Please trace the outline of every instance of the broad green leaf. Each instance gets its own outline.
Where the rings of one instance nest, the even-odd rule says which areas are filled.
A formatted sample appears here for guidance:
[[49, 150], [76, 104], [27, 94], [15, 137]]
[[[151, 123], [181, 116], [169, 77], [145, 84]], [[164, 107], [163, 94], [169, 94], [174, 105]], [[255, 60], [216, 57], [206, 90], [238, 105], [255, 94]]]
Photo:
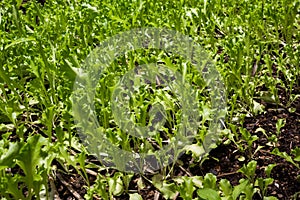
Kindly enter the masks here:
[[246, 199], [253, 199], [253, 196], [255, 192], [255, 190], [253, 186], [253, 184], [249, 184], [246, 188], [245, 186], [244, 192], [246, 196]]
[[44, 159], [41, 154], [41, 150], [44, 145], [47, 145], [48, 140], [45, 138], [39, 135], [36, 135], [32, 136], [27, 139], [27, 143], [22, 147], [20, 151], [20, 155], [17, 160], [17, 164], [21, 167], [25, 174], [25, 179], [27, 184], [31, 187], [33, 186], [33, 183], [35, 179], [39, 179], [39, 175], [37, 174], [36, 169], [42, 165]]
[[161, 188], [158, 188], [162, 194], [163, 194], [164, 198], [169, 199], [173, 199], [176, 195], [176, 193], [177, 189], [175, 184], [173, 183], [167, 184], [169, 183], [164, 182], [163, 181], [162, 186]]
[[185, 148], [187, 152], [191, 152], [194, 157], [198, 158], [205, 153], [205, 151], [202, 145], [201, 147], [199, 144], [193, 144], [191, 145], [187, 145]]
[[120, 173], [116, 173], [111, 179], [110, 177], [108, 182], [109, 186], [109, 190], [110, 194], [112, 194], [116, 196], [118, 196], [122, 194], [124, 190], [122, 178], [123, 175]]
[[256, 115], [264, 112], [264, 106], [256, 101], [254, 99], [253, 101], [253, 111], [255, 114]]
[[216, 189], [216, 183], [217, 179], [216, 176], [211, 173], [207, 173], [204, 178], [203, 183], [204, 188], [207, 188]]
[[221, 182], [220, 180], [219, 185], [223, 192], [226, 197], [229, 197], [232, 193], [233, 189], [232, 186], [229, 181], [225, 179], [221, 179]]
[[9, 146], [8, 151], [1, 155], [0, 160], [0, 170], [4, 169], [8, 167], [13, 167], [14, 163], [13, 160], [17, 158], [19, 153], [20, 147], [21, 149], [21, 144], [17, 142], [13, 143], [10, 143]]
[[250, 185], [248, 180], [243, 180], [245, 179], [241, 180], [239, 185], [235, 186], [234, 187], [232, 195], [233, 199], [237, 199], [240, 195], [241, 193], [245, 191], [246, 187], [249, 187]]
[[285, 126], [286, 122], [286, 120], [284, 119], [278, 119], [278, 121], [276, 123], [276, 127], [277, 135], [281, 134], [280, 133], [281, 128], [283, 128]]
[[294, 156], [295, 156], [294, 160], [300, 162], [300, 148], [298, 147], [297, 147], [291, 151]]
[[259, 186], [262, 191], [266, 190], [268, 186], [269, 185], [273, 183], [274, 179], [272, 178], [258, 178], [256, 181], [258, 186]]
[[203, 186], [203, 177], [201, 176], [192, 176], [191, 178], [193, 182], [194, 186], [199, 187], [197, 188], [202, 188]]
[[248, 179], [252, 181], [252, 180], [254, 177], [257, 165], [257, 161], [251, 160], [253, 161], [250, 161], [247, 165], [243, 165], [243, 167], [238, 170], [238, 171], [243, 173]]
[[201, 188], [203, 189], [199, 189], [197, 190], [198, 198], [199, 196], [201, 200], [221, 200], [221, 199], [217, 191], [213, 189], [209, 188]]
[[15, 174], [17, 175], [14, 175], [14, 177], [8, 177], [8, 186], [7, 193], [11, 194], [12, 196], [13, 194], [14, 199], [25, 199], [24, 194], [23, 196], [22, 190], [20, 190], [19, 186], [19, 182], [22, 182], [22, 178], [19, 174]]
[[291, 156], [290, 156], [285, 152], [280, 152], [278, 148], [275, 148], [271, 153], [275, 155], [279, 156], [285, 159], [289, 162], [293, 164], [299, 169], [300, 169], [299, 164], [295, 163]]
[[129, 194], [130, 197], [129, 200], [143, 200], [142, 196], [140, 194], [136, 193], [132, 194]]
[[270, 177], [272, 169], [277, 165], [275, 164], [269, 164], [265, 169], [265, 170], [267, 177]]
[[164, 181], [162, 175], [158, 174], [154, 176], [153, 176], [152, 180], [152, 184], [161, 192], [164, 198], [169, 199], [173, 199], [176, 195], [176, 193], [177, 189], [175, 184], [173, 183], [169, 184]]
[[192, 199], [193, 197], [193, 195], [195, 188], [193, 184], [193, 181], [191, 177], [184, 176], [180, 177], [175, 181], [178, 182], [178, 190], [180, 194], [180, 198], [181, 197], [184, 199]]

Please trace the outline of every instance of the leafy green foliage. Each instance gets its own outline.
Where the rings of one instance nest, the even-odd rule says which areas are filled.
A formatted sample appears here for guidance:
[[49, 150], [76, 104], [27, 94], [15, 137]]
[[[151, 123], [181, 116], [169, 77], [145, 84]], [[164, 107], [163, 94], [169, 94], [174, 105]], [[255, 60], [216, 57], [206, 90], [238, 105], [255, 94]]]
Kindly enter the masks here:
[[[178, 195], [185, 199], [192, 199], [196, 196], [200, 199], [252, 199], [258, 186], [261, 196], [265, 199], [275, 199], [267, 196], [266, 188], [272, 183], [271, 170], [275, 165], [268, 165], [265, 171], [268, 178], [257, 178], [255, 173], [257, 164], [253, 159], [253, 145], [259, 138], [242, 127], [245, 117], [266, 112], [262, 102], [279, 105], [293, 112], [297, 109], [290, 107], [300, 95], [294, 93], [293, 88], [299, 87], [300, 65], [299, 2], [290, 0], [264, 1], [253, 0], [240, 2], [232, 0], [224, 1], [217, 0], [207, 1], [184, 1], [170, 0], [166, 1], [116, 0], [99, 2], [95, 0], [46, 1], [43, 5], [37, 1], [3, 0], [0, 5], [0, 199], [41, 199], [41, 191], [45, 189], [48, 197], [49, 175], [55, 172], [53, 161], [57, 161], [67, 174], [71, 167], [86, 180], [86, 184], [90, 186], [87, 171], [89, 166], [86, 162], [88, 155], [85, 148], [79, 143], [73, 118], [71, 96], [75, 77], [80, 74], [81, 64], [89, 53], [93, 49], [102, 41], [120, 32], [140, 27], [162, 27], [172, 29], [189, 36], [206, 50], [214, 60], [225, 82], [228, 107], [224, 137], [237, 146], [240, 152], [247, 155], [244, 159], [248, 163], [239, 170], [247, 177], [234, 186], [226, 179], [217, 180], [216, 176], [208, 173], [202, 177], [177, 177], [170, 182], [163, 171], [164, 177], [153, 176], [152, 183], [168, 200]], [[205, 152], [201, 145], [206, 134], [211, 113], [209, 93], [200, 74], [196, 73], [192, 66], [181, 58], [157, 50], [142, 50], [129, 53], [117, 59], [99, 81], [95, 103], [96, 112], [106, 135], [113, 144], [123, 149], [144, 152], [153, 151], [166, 143], [166, 138], [172, 138], [179, 126], [180, 106], [174, 94], [165, 87], [154, 87], [150, 85], [139, 88], [130, 102], [132, 118], [136, 123], [143, 126], [151, 124], [148, 110], [155, 104], [160, 104], [165, 111], [167, 125], [160, 128], [158, 134], [153, 131], [151, 140], [130, 137], [116, 125], [111, 111], [110, 96], [123, 74], [138, 64], [160, 62], [183, 74], [184, 79], [196, 89], [202, 121], [194, 144], [186, 147], [186, 152], [191, 153], [196, 162], [200, 160]], [[142, 198], [138, 193], [131, 194], [128, 190], [132, 176], [119, 172], [110, 176], [98, 175], [92, 187], [87, 188], [86, 199], [90, 199], [97, 195], [106, 200], [127, 193], [132, 200]], [[292, 149], [290, 153], [281, 152], [276, 148], [271, 153], [283, 158], [299, 168], [300, 156], [299, 148]], [[257, 130], [268, 136], [270, 146], [276, 147], [279, 135], [286, 121], [280, 118], [276, 124], [276, 132], [270, 136], [261, 129]], [[281, 104], [278, 93], [278, 88], [282, 88], [287, 95], [286, 106]]]
[[239, 168], [239, 172], [242, 172], [252, 183], [255, 177], [255, 175], [257, 164], [257, 162], [253, 160], [251, 161], [246, 165], [244, 165], [240, 170]]
[[272, 151], [272, 154], [279, 156], [282, 158], [286, 159], [286, 160], [294, 165], [299, 169], [300, 168], [299, 164], [294, 161], [298, 161], [297, 160], [293, 161], [295, 160], [289, 155], [285, 152], [282, 152], [278, 150], [280, 149], [276, 148]]

